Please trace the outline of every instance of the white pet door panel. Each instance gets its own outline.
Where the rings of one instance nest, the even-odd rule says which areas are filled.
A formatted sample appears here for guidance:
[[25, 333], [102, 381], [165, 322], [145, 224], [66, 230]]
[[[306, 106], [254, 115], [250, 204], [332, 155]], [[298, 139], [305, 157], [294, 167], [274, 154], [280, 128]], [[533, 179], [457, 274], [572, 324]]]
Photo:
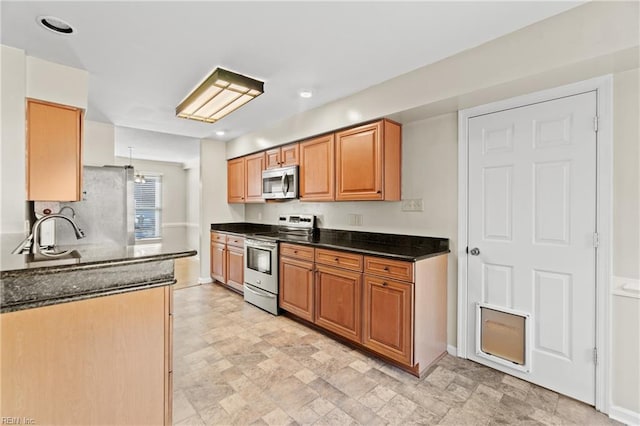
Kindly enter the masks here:
[[505, 366], [526, 372], [530, 372], [529, 333], [529, 315], [524, 313], [501, 307], [480, 303], [476, 303], [476, 354], [482, 357]]

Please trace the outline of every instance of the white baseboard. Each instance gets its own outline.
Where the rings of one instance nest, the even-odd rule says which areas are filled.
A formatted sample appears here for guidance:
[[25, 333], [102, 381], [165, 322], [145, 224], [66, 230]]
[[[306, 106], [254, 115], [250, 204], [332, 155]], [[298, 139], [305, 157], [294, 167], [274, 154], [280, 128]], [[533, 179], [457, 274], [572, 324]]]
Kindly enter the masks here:
[[447, 350], [448, 354], [452, 355], [457, 357], [457, 347], [456, 347], [452, 345], [447, 345]]
[[208, 277], [200, 277], [198, 278], [198, 282], [199, 284], [203, 284], [212, 283], [213, 282], [212, 278]]
[[640, 413], [624, 408], [617, 406], [613, 405], [609, 407], [609, 417], [615, 420], [623, 423], [627, 425], [640, 425]]

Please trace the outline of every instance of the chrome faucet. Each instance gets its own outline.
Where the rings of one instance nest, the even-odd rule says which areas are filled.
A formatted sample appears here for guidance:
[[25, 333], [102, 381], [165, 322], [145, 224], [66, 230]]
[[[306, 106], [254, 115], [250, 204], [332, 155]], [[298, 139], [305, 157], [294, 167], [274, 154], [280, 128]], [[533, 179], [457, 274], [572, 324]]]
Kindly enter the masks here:
[[[69, 222], [73, 227], [77, 240], [85, 237], [84, 233], [78, 226], [73, 219], [59, 213], [64, 209], [64, 208], [58, 213], [46, 215], [37, 220], [33, 225], [31, 234], [16, 247], [12, 252], [14, 254], [26, 254], [31, 253], [35, 254], [42, 251], [39, 243], [40, 239], [40, 230], [42, 223], [50, 219], [63, 219]], [[70, 250], [58, 253], [52, 253], [42, 252], [42, 254], [52, 256], [61, 256], [70, 252]], [[67, 207], [72, 210], [74, 216], [75, 218], [75, 213], [71, 207]]]

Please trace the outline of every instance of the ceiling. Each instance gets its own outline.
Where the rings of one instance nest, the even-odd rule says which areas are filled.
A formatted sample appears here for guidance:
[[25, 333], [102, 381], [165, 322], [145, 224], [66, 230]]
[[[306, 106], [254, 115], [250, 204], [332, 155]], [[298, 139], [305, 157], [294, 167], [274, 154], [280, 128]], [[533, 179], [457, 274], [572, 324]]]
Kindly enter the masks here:
[[[27, 55], [86, 70], [89, 74], [88, 119], [123, 127], [183, 136], [173, 143], [167, 140], [169, 151], [179, 152], [181, 144], [197, 143], [197, 139], [210, 138], [225, 141], [269, 126], [303, 111], [325, 104], [488, 41], [581, 4], [575, 1], [453, 2], [292, 2], [144, 1], [140, 2], [106, 1], [63, 2], [55, 1], [3, 1], [1, 5], [1, 43], [25, 50]], [[196, 85], [218, 66], [265, 81], [265, 93], [214, 125], [176, 118], [174, 109]], [[52, 15], [63, 19], [75, 28], [76, 34], [70, 36], [54, 34], [35, 23], [40, 15]], [[128, 155], [129, 141], [115, 140], [121, 155]], [[314, 96], [309, 100], [298, 96], [301, 89], [313, 90]], [[154, 152], [152, 136], [143, 151]], [[145, 158], [136, 147], [135, 158]], [[216, 135], [217, 131], [225, 131], [224, 137]]]

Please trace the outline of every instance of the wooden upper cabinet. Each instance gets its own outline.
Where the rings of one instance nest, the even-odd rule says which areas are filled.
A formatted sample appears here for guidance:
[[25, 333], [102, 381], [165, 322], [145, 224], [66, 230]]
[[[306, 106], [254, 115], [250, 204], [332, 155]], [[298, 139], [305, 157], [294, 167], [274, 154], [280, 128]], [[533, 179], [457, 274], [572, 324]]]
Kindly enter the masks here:
[[380, 121], [337, 132], [335, 137], [336, 151], [336, 200], [382, 200], [395, 201], [400, 200], [401, 170], [401, 126], [397, 123], [385, 119]]
[[245, 197], [245, 157], [237, 158], [236, 159], [228, 160], [227, 165], [227, 197], [228, 203], [244, 203]]
[[27, 142], [26, 146], [27, 170], [27, 199], [39, 201], [77, 201], [81, 200], [82, 182], [82, 151], [83, 111], [78, 108], [31, 99], [27, 99]]
[[299, 164], [299, 143], [295, 143], [284, 146], [271, 149], [265, 152], [266, 169], [285, 167]]
[[245, 157], [245, 203], [265, 202], [262, 196], [262, 171], [265, 170], [265, 152], [260, 152], [260, 153], [249, 155]]
[[335, 142], [333, 134], [329, 134], [300, 143], [299, 151], [300, 157], [300, 170], [299, 174], [300, 184], [300, 199], [303, 201], [332, 201], [335, 199], [334, 188], [334, 174]]

